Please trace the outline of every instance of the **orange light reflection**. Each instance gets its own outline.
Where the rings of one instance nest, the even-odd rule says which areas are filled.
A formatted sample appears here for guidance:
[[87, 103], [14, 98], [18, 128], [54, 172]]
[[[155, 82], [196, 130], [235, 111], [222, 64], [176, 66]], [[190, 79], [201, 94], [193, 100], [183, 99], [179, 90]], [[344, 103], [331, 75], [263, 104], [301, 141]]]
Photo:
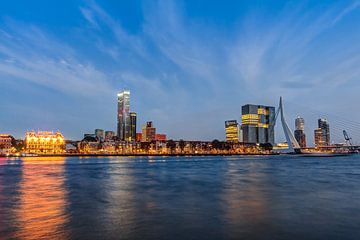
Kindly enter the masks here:
[[[41, 166], [24, 161], [22, 179], [20, 186], [20, 206], [16, 211], [17, 219], [19, 219], [19, 229], [16, 238], [27, 239], [59, 239], [68, 238], [62, 227], [66, 224], [67, 219], [65, 210], [66, 204], [66, 191], [64, 187], [64, 157], [57, 157], [56, 159], [52, 158], [51, 160], [56, 160], [56, 164], [41, 164]], [[31, 160], [29, 157], [25, 160]], [[38, 158], [32, 160], [38, 160]]]

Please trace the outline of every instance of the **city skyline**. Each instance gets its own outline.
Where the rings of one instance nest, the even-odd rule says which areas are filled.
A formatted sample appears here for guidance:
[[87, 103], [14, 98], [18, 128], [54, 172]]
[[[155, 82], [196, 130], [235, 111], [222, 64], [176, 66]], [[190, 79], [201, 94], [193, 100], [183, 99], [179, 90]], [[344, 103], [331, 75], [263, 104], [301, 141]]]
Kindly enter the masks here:
[[[279, 96], [284, 96], [288, 121], [292, 123], [298, 114], [306, 120], [306, 134], [310, 145], [319, 118], [327, 118], [331, 127], [337, 127], [333, 115], [359, 122], [360, 117], [355, 104], [358, 90], [360, 41], [360, 33], [352, 30], [360, 27], [359, 1], [290, 3], [279, 2], [263, 3], [250, 1], [239, 3], [235, 1], [220, 5], [215, 2], [170, 1], [165, 3], [134, 1], [127, 3], [92, 1], [64, 1], [58, 6], [51, 3], [41, 2], [29, 4], [23, 1], [0, 4], [0, 80], [2, 85], [0, 127], [0, 132], [12, 133], [16, 137], [24, 137], [25, 130], [38, 129], [61, 130], [65, 137], [72, 139], [81, 139], [82, 134], [98, 128], [116, 131], [116, 93], [125, 88], [132, 90], [132, 110], [137, 113], [139, 126], [149, 120], [154, 121], [160, 132], [167, 132], [169, 139], [225, 139], [223, 122], [228, 119], [241, 120], [241, 106], [248, 103], [275, 106]], [[350, 129], [349, 133], [355, 141], [360, 138], [359, 133]], [[29, 10], [25, 12], [16, 11], [18, 4], [22, 4]], [[342, 134], [336, 134], [330, 140], [339, 141]], [[307, 105], [316, 113], [308, 111]], [[340, 132], [340, 128], [330, 133]], [[276, 136], [278, 142], [282, 136]], [[275, 133], [282, 132], [276, 128]]]

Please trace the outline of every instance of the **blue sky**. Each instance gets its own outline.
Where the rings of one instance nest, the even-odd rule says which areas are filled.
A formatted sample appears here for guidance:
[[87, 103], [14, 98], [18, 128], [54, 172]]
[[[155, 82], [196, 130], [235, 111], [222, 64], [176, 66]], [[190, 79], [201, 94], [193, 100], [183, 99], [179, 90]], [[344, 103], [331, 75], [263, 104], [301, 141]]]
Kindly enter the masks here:
[[[138, 112], [138, 126], [149, 120], [153, 121], [159, 132], [167, 133], [170, 138], [197, 139], [224, 139], [224, 121], [230, 119], [240, 120], [241, 104], [252, 103], [277, 106], [280, 95], [284, 97], [288, 124], [293, 128], [295, 116], [299, 114], [305, 118], [309, 144], [313, 141], [313, 131], [318, 117], [327, 117], [333, 127], [333, 140], [341, 139], [341, 129], [346, 127], [354, 139], [360, 140], [360, 114], [358, 105], [360, 86], [360, 1], [204, 1], [137, 1], [14, 1], [0, 2], [0, 82], [1, 86], [0, 105], [0, 130], [22, 138], [27, 130], [36, 129], [61, 130], [67, 138], [80, 139], [83, 133], [91, 132], [96, 128], [116, 130], [116, 92], [124, 88], [131, 89], [131, 110]], [[277, 140], [284, 140], [278, 129]]]

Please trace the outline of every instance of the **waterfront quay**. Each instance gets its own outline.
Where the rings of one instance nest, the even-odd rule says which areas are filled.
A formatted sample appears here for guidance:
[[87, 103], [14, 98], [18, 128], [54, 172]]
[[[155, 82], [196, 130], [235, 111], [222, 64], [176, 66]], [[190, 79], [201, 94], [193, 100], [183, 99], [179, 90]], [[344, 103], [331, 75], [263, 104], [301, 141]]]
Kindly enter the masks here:
[[246, 144], [221, 142], [217, 140], [211, 142], [191, 141], [179, 141], [167, 140], [169, 141], [139, 142], [115, 142], [107, 143], [80, 141], [65, 141], [61, 151], [43, 151], [41, 148], [37, 151], [29, 151], [25, 149], [8, 153], [5, 156], [87, 156], [199, 156], [238, 155], [262, 155], [277, 154], [264, 146], [253, 144]]

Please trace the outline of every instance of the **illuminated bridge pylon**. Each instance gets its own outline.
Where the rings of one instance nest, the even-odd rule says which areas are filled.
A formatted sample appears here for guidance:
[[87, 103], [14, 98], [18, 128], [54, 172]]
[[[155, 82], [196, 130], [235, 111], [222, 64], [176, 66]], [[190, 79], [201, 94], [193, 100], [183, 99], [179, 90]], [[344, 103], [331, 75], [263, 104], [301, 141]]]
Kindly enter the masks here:
[[276, 124], [279, 113], [280, 113], [280, 116], [282, 125], [287, 143], [288, 143], [288, 148], [289, 152], [296, 153], [300, 153], [300, 146], [299, 144], [292, 133], [286, 122], [284, 115], [284, 109], [283, 104], [282, 97], [280, 97], [279, 107], [278, 108], [275, 116], [275, 120], [274, 123]]

